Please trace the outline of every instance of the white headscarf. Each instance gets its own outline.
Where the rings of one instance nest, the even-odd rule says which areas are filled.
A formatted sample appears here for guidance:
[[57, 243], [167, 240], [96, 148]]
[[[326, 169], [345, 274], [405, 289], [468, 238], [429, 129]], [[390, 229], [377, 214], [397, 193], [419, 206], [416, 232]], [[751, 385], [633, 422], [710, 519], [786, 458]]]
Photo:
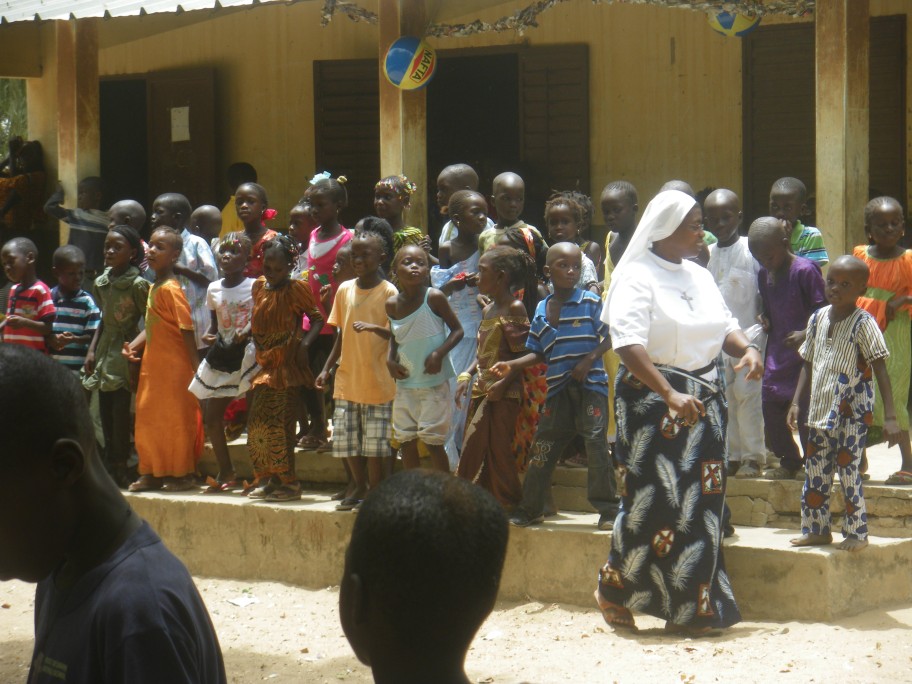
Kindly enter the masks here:
[[607, 314], [616, 285], [623, 281], [626, 268], [642, 258], [654, 243], [672, 235], [697, 203], [692, 196], [677, 190], [662, 191], [650, 201], [621, 259], [612, 273], [611, 282], [602, 315], [603, 320], [607, 320]]

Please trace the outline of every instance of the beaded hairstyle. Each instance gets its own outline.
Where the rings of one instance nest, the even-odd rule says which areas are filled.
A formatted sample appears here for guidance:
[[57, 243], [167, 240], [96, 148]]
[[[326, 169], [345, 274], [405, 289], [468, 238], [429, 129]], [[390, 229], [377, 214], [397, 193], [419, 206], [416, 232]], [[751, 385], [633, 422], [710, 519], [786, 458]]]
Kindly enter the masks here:
[[263, 248], [264, 257], [268, 251], [279, 251], [285, 258], [288, 264], [292, 266], [297, 262], [299, 252], [293, 240], [288, 236], [284, 234], [279, 234], [266, 242]]
[[375, 186], [375, 192], [380, 189], [387, 189], [394, 193], [399, 200], [408, 205], [411, 196], [417, 189], [415, 184], [408, 179], [405, 175], [400, 174], [382, 178]]
[[242, 251], [249, 256], [252, 249], [252, 243], [244, 231], [239, 232], [231, 232], [225, 235], [218, 244], [218, 250], [220, 253], [223, 248]]

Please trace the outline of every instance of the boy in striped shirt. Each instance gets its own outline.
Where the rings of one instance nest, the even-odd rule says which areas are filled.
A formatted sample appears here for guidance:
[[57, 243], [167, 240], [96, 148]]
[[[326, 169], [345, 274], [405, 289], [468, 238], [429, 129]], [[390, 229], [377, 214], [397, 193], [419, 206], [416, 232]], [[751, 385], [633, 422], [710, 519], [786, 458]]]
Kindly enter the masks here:
[[4, 342], [23, 345], [44, 353], [48, 351], [45, 338], [51, 334], [56, 312], [49, 287], [37, 278], [35, 268], [38, 252], [34, 243], [26, 238], [15, 238], [4, 244], [0, 256], [6, 277], [15, 284], [11, 288], [6, 309], [6, 316], [0, 323], [0, 329]]
[[601, 358], [611, 346], [607, 325], [600, 318], [602, 303], [599, 296], [575, 287], [582, 268], [582, 252], [578, 246], [569, 242], [559, 242], [549, 248], [543, 274], [552, 281], [554, 292], [538, 304], [526, 343], [529, 353], [517, 359], [494, 364], [490, 371], [508, 381], [526, 367], [545, 362], [548, 393], [531, 451], [531, 458], [523, 487], [523, 500], [509, 520], [518, 527], [536, 524], [543, 520], [546, 498], [553, 471], [566, 446], [578, 435], [583, 439], [588, 459], [588, 500], [599, 513], [598, 529], [611, 529], [618, 507], [615, 483], [605, 433], [608, 416], [608, 378]]
[[53, 334], [48, 340], [51, 351], [50, 356], [78, 375], [84, 363], [91, 340], [100, 323], [100, 311], [89, 293], [82, 289], [81, 284], [83, 280], [86, 265], [85, 256], [81, 249], [74, 245], [66, 245], [58, 248], [53, 254], [53, 271], [58, 283], [51, 291], [52, 299], [56, 309], [56, 316], [53, 326]]

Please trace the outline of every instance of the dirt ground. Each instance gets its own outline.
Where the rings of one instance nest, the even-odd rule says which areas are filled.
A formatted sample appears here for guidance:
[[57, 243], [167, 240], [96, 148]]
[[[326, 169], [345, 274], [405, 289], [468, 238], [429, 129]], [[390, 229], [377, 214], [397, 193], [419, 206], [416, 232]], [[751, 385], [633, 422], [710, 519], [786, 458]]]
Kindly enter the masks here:
[[[839, 620], [838, 624], [753, 622], [740, 623], [718, 638], [690, 639], [664, 637], [659, 619], [638, 616], [641, 633], [635, 636], [614, 635], [603, 623], [597, 610], [530, 602], [520, 604], [500, 603], [477, 635], [466, 662], [470, 681], [482, 683], [551, 682], [652, 682], [656, 683], [743, 682], [912, 682], [912, 605], [874, 611]], [[355, 659], [343, 635], [337, 616], [338, 587], [312, 591], [271, 582], [245, 582], [197, 578], [197, 583], [209, 609], [223, 649], [230, 682], [371, 682], [370, 672]], [[25, 682], [32, 645], [34, 586], [14, 581], [0, 584], [0, 683]], [[251, 602], [243, 607], [228, 601]]]

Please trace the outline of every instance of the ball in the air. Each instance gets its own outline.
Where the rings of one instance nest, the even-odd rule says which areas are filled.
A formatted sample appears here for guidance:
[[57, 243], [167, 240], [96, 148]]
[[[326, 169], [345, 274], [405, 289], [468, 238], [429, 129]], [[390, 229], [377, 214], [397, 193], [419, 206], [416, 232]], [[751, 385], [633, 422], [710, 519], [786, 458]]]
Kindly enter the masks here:
[[436, 51], [424, 41], [416, 37], [404, 36], [398, 39], [390, 46], [384, 61], [384, 74], [390, 83], [403, 90], [415, 90], [426, 86], [430, 81], [435, 73], [437, 62]]
[[717, 32], [729, 37], [742, 37], [756, 28], [761, 21], [761, 17], [756, 17], [746, 14], [731, 13], [726, 11], [708, 15], [708, 22], [711, 28]]

